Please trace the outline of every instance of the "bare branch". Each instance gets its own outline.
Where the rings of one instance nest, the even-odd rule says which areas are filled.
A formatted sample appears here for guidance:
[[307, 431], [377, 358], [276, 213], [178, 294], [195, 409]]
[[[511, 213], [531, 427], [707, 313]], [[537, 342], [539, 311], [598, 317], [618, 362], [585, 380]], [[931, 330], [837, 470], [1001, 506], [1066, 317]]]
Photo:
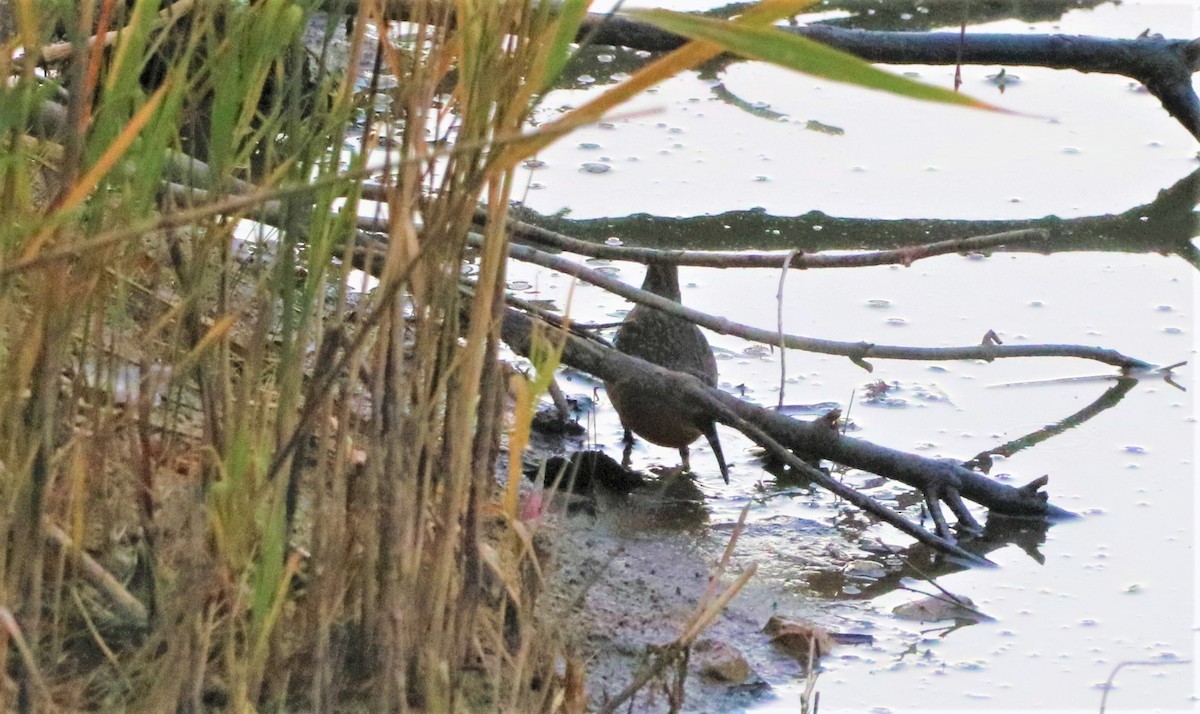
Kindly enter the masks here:
[[[568, 334], [562, 362], [603, 379], [634, 381], [646, 394], [666, 400], [685, 400], [690, 408], [700, 409], [716, 420], [740, 430], [771, 451], [784, 450], [814, 456], [904, 482], [923, 491], [934, 486], [953, 489], [965, 497], [998, 513], [1047, 518], [1070, 517], [1071, 513], [1048, 503], [1046, 494], [1037, 490], [1042, 486], [1016, 488], [998, 483], [953, 461], [931, 459], [841, 435], [817, 422], [803, 422], [746, 402], [716, 388], [708, 387], [693, 377], [672, 372], [587, 339]], [[501, 328], [503, 340], [522, 355], [529, 349], [533, 318], [511, 309], [506, 312]], [[830, 490], [857, 505], [864, 505], [865, 497], [818, 472], [801, 466], [802, 472]], [[938, 537], [927, 533], [922, 539], [946, 553]]]
[[[789, 348], [848, 357], [860, 365], [869, 359], [928, 360], [933, 361], [979, 359], [990, 361], [999, 358], [1028, 357], [1071, 357], [1093, 360], [1130, 370], [1152, 368], [1150, 363], [1104, 348], [1065, 344], [1011, 345], [984, 344], [956, 347], [910, 347], [825, 340], [793, 335], [780, 335], [774, 331], [757, 328], [710, 315], [641, 290], [572, 261], [522, 245], [512, 245], [509, 249], [510, 257], [562, 272], [603, 288], [629, 300], [654, 307], [714, 331], [773, 346], [783, 344]], [[477, 245], [483, 237], [475, 237], [471, 240]]]

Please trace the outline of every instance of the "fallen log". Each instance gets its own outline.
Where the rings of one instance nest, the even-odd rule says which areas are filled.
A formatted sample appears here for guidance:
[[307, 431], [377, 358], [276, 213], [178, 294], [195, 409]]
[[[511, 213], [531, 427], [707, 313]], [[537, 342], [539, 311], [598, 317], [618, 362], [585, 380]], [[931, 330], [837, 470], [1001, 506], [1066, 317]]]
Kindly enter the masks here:
[[[670, 371], [617, 351], [594, 340], [540, 323], [563, 346], [562, 363], [607, 381], [630, 382], [645, 393], [679, 404], [679, 408], [708, 416], [745, 434], [822, 487], [877, 516], [939, 550], [964, 557], [941, 514], [940, 502], [949, 504], [961, 527], [975, 530], [979, 526], [961, 501], [964, 497], [998, 514], [1051, 520], [1072, 517], [1072, 513], [1050, 503], [1042, 488], [1048, 479], [1043, 476], [1019, 488], [1001, 484], [952, 460], [936, 460], [841, 435], [828, 419], [804, 422], [747, 402], [701, 382], [693, 376]], [[798, 458], [795, 454], [824, 459], [906, 483], [922, 491], [935, 522], [937, 534], [916, 526], [864, 495], [835, 480]], [[537, 319], [510, 307], [502, 319], [501, 338], [517, 352], [528, 356]]]

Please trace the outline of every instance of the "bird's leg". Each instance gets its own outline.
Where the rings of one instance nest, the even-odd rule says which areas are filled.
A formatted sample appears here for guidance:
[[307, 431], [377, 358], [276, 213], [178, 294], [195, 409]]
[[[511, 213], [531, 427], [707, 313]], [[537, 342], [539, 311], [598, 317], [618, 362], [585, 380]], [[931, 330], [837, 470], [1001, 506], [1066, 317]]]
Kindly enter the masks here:
[[630, 445], [634, 442], [634, 438], [630, 428], [622, 426], [624, 430], [623, 441], [625, 444]]
[[633, 443], [632, 438], [625, 440], [625, 444], [621, 464], [622, 468], [627, 470], [630, 468]]
[[689, 448], [685, 446], [679, 449], [682, 465], [683, 472], [690, 472], [691, 470], [689, 460]]

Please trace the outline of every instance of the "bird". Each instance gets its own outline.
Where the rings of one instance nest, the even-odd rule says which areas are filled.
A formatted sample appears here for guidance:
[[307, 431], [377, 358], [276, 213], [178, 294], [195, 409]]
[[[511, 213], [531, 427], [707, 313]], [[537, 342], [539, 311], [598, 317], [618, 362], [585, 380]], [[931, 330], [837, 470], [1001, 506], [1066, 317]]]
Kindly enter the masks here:
[[[653, 363], [667, 369], [694, 375], [707, 386], [716, 387], [718, 379], [717, 361], [707, 340], [696, 324], [646, 305], [637, 304], [624, 318], [615, 336], [614, 345], [618, 351]], [[716, 458], [725, 483], [729, 483], [728, 470], [712, 418], [706, 415], [700, 416], [678, 404], [649, 395], [633, 381], [610, 380], [605, 382], [606, 390], [623, 427], [627, 461], [634, 433], [659, 446], [678, 448], [684, 469], [690, 471], [689, 446], [700, 436], [706, 437]], [[650, 263], [642, 286], [644, 290], [681, 304], [681, 297], [677, 265], [663, 263]]]

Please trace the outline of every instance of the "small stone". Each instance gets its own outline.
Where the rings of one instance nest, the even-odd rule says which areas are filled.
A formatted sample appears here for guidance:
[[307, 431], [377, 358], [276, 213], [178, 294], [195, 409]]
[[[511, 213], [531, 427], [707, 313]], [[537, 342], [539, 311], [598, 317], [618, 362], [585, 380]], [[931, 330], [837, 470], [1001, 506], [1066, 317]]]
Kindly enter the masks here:
[[832, 651], [833, 641], [827, 630], [812, 623], [801, 621], [791, 621], [779, 616], [772, 616], [762, 631], [770, 636], [772, 644], [785, 653], [796, 658], [802, 662], [807, 662], [811, 654], [815, 660]]
[[877, 580], [886, 576], [887, 572], [885, 567], [879, 563], [871, 560], [864, 559], [860, 559], [849, 562], [843, 569], [843, 572], [848, 578], [866, 580]]
[[973, 602], [965, 596], [956, 596], [958, 603], [946, 596], [930, 596], [908, 603], [904, 603], [893, 608], [893, 614], [903, 619], [920, 622], [958, 621], [969, 622], [979, 622], [989, 620], [988, 616], [976, 610]]
[[696, 664], [701, 676], [714, 681], [732, 684], [740, 684], [749, 679], [751, 672], [749, 664], [738, 649], [724, 642], [709, 639], [699, 641], [693, 646], [691, 659]]

